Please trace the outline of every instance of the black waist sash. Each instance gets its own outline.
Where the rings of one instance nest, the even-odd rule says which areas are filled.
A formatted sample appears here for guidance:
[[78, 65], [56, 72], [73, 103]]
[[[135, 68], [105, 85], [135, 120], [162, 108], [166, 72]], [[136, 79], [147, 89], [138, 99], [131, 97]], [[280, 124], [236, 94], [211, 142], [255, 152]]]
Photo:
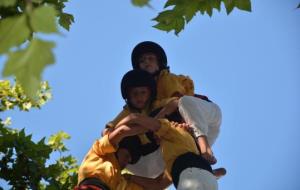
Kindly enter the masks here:
[[109, 188], [104, 182], [97, 178], [93, 178], [94, 177], [90, 178], [86, 178], [82, 181], [80, 182], [79, 186], [82, 185], [93, 185], [98, 187], [104, 190], [110, 190]]
[[212, 173], [212, 169], [209, 163], [202, 157], [201, 156], [191, 152], [188, 152], [177, 157], [172, 166], [171, 174], [173, 181], [175, 187], [177, 188], [179, 180], [179, 175], [180, 177], [181, 172], [187, 168], [193, 168], [191, 167], [199, 168], [205, 170], [206, 170]]

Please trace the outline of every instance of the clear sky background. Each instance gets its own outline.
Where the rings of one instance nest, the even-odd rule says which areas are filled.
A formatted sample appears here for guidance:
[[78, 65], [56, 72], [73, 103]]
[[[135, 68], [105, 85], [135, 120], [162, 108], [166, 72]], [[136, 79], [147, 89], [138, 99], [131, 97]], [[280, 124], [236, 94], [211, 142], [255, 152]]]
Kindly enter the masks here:
[[65, 35], [54, 37], [57, 44], [55, 51], [56, 64], [47, 68], [43, 75], [44, 79], [49, 81], [52, 88], [53, 98], [40, 110], [33, 110], [28, 113], [16, 111], [5, 112], [4, 117], [11, 116], [14, 128], [26, 128], [26, 133], [33, 133], [33, 138], [37, 140], [63, 130], [73, 137], [66, 142], [71, 154], [80, 162], [94, 141], [98, 138], [105, 124], [116, 116], [124, 104], [120, 91], [120, 81], [124, 73], [131, 69], [131, 52], [134, 46], [141, 41], [150, 40], [159, 43], [166, 51], [170, 68], [173, 73], [189, 75], [194, 81], [197, 92], [208, 96], [222, 108], [223, 116], [222, 131], [213, 148], [218, 161], [215, 167], [223, 166], [227, 168], [228, 174], [219, 181], [219, 190], [263, 190], [267, 189], [278, 190], [299, 190], [300, 160], [300, 129], [300, 57], [300, 9], [295, 9], [300, 0], [252, 0], [252, 12], [250, 13], [235, 9], [228, 17], [223, 6], [221, 12], [214, 11], [213, 17], [197, 15], [178, 37], [171, 33], [162, 32], [150, 27], [155, 24], [152, 20], [163, 7], [162, 1], [152, 0], [153, 9], [133, 7], [129, 1], [108, 1], [86, 0], [84, 1], [70, 1], [65, 9], [76, 17], [70, 32], [62, 31]]

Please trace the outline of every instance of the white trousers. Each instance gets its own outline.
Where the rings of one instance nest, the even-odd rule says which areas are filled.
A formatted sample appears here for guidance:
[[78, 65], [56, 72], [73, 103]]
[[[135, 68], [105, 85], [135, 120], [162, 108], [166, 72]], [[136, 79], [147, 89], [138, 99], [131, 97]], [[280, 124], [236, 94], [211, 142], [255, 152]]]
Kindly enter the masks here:
[[162, 155], [161, 149], [160, 146], [157, 150], [147, 155], [141, 157], [139, 161], [135, 164], [131, 165], [132, 164], [128, 164], [126, 167], [129, 171], [136, 175], [149, 178], [155, 178], [157, 177], [164, 172], [165, 166], [165, 164]]
[[188, 168], [184, 170], [183, 170], [180, 175], [178, 184], [177, 189], [178, 190], [217, 190], [218, 188], [218, 184], [215, 176], [214, 176], [209, 172], [205, 170], [198, 168]]
[[207, 139], [210, 146], [214, 143], [219, 134], [222, 117], [221, 111], [218, 105], [212, 102], [209, 102], [196, 97], [190, 96], [184, 96], [179, 99], [179, 101], [178, 108], [181, 115], [187, 124], [188, 123], [192, 127], [194, 131], [195, 137], [199, 138], [198, 137], [203, 135], [207, 136]]

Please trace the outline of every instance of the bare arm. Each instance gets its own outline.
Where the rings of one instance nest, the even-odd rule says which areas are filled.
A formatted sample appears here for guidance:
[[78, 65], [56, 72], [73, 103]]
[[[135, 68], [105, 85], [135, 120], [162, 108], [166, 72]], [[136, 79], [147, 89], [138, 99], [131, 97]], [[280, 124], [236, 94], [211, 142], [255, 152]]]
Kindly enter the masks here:
[[116, 147], [122, 139], [128, 136], [131, 136], [146, 132], [146, 129], [138, 126], [136, 125], [130, 125], [132, 126], [125, 125], [121, 125], [121, 126], [115, 129], [111, 132], [108, 135], [108, 136], [110, 143]]
[[133, 126], [137, 126], [146, 129], [154, 131], [157, 131], [160, 127], [160, 123], [157, 119], [146, 116], [139, 114], [134, 114], [132, 113], [120, 121], [117, 125], [117, 126], [124, 125]]
[[175, 100], [171, 100], [167, 105], [163, 107], [159, 113], [154, 117], [158, 119], [161, 118], [165, 118], [166, 115], [169, 115], [177, 110], [178, 106], [179, 99], [178, 101], [178, 99], [173, 99]]

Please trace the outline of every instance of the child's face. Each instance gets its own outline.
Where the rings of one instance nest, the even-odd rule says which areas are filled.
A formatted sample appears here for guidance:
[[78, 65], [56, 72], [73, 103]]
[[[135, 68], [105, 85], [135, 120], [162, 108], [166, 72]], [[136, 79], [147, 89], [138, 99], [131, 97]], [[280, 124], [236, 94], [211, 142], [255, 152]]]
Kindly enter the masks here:
[[120, 148], [120, 150], [119, 148], [116, 154], [117, 154], [117, 159], [121, 169], [124, 169], [128, 164], [129, 163], [131, 162], [131, 156], [128, 150], [124, 148]]
[[149, 99], [150, 99], [151, 93], [150, 89], [147, 87], [134, 87], [130, 89], [129, 88], [129, 92], [128, 97], [129, 101], [134, 108], [139, 109], [143, 109], [145, 108], [147, 104]]
[[150, 73], [150, 74], [154, 74], [155, 72], [159, 71], [159, 66], [157, 56], [153, 53], [146, 53], [142, 55], [141, 56], [139, 59], [139, 68]]

